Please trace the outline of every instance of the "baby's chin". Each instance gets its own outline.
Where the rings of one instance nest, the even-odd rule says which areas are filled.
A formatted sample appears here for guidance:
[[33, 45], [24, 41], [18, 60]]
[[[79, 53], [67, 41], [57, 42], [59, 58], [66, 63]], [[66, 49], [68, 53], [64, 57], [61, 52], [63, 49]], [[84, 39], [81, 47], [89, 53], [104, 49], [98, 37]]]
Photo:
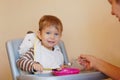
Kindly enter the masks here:
[[49, 47], [53, 48], [55, 45], [53, 44], [49, 44]]

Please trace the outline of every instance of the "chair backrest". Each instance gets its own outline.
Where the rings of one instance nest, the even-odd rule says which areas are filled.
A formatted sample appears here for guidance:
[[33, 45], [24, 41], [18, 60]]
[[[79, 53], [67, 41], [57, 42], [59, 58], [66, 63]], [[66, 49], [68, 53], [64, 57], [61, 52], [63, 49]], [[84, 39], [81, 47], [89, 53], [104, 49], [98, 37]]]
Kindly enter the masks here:
[[[19, 47], [22, 42], [23, 39], [13, 39], [15, 40], [10, 40], [6, 42], [6, 48], [8, 56], [9, 62], [11, 69], [12, 76], [13, 80], [17, 80], [17, 78], [20, 74], [20, 70], [18, 69], [16, 65], [16, 61], [19, 57], [19, 52], [18, 51]], [[63, 41], [60, 41], [59, 46], [61, 49], [64, 57], [65, 63], [66, 64], [70, 63], [69, 62], [65, 47]]]

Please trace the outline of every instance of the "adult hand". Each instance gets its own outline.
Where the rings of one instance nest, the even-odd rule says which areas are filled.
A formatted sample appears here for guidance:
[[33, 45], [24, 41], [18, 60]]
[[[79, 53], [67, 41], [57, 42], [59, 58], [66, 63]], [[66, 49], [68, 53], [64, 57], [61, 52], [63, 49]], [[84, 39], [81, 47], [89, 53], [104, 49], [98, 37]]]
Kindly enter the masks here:
[[83, 55], [83, 54], [78, 57], [78, 62], [85, 67], [86, 70], [90, 70], [89, 69], [95, 68], [95, 59], [97, 59], [93, 56], [89, 55]]

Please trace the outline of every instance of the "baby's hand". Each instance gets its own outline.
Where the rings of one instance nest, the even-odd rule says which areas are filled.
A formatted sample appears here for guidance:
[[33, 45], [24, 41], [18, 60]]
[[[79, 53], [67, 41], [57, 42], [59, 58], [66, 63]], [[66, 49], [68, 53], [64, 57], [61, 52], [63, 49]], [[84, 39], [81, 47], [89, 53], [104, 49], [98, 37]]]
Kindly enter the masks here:
[[34, 70], [42, 72], [43, 70], [43, 66], [42, 65], [38, 63], [34, 63], [33, 66], [33, 68]]
[[61, 65], [62, 70], [63, 68], [67, 68], [69, 66], [67, 65], [63, 64], [65, 65]]
[[67, 67], [67, 65], [61, 65], [60, 68], [56, 68], [51, 70], [54, 71], [58, 71], [62, 70], [62, 69]]

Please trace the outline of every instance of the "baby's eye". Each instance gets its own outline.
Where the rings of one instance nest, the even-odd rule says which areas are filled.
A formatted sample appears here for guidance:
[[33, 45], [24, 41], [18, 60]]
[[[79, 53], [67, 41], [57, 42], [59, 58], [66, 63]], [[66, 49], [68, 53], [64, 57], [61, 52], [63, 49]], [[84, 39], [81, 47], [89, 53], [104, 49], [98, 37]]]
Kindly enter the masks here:
[[46, 34], [50, 34], [50, 32], [46, 32]]
[[53, 35], [57, 36], [60, 34], [56, 33]]

